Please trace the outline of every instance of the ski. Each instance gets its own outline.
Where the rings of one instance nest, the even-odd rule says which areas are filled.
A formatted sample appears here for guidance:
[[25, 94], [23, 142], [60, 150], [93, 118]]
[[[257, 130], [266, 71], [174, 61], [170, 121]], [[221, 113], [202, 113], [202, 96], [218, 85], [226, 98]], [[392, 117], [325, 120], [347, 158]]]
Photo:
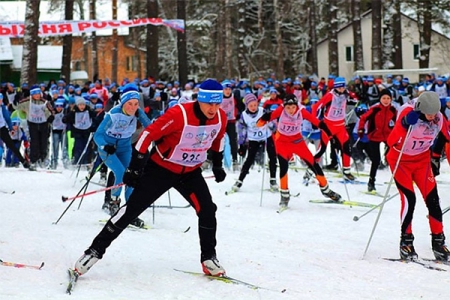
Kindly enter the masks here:
[[225, 191], [225, 195], [228, 195], [226, 196], [233, 194], [237, 192], [238, 191], [230, 190], [229, 191]]
[[363, 202], [349, 201], [346, 200], [336, 201], [329, 199], [313, 199], [308, 201], [311, 203], [326, 204], [335, 204], [344, 205], [352, 207], [355, 206], [372, 208], [377, 206], [374, 204], [367, 203]]
[[[148, 230], [152, 228], [148, 225], [143, 225], [142, 227], [138, 227], [131, 224], [130, 224], [126, 227], [129, 229], [139, 229]], [[110, 220], [108, 219], [103, 219], [98, 221], [101, 222], [99, 223], [105, 224]]]
[[184, 206], [165, 205], [153, 205], [150, 207], [161, 208], [173, 209], [176, 208], [188, 208], [192, 206], [189, 204], [188, 204]]
[[240, 280], [226, 275], [220, 276], [213, 276], [198, 272], [186, 271], [184, 270], [174, 269], [175, 271], [183, 273], [206, 278], [210, 280], [214, 280], [219, 281], [226, 283], [238, 285], [242, 285], [255, 290], [261, 289], [284, 293], [286, 289], [281, 290], [281, 291], [269, 289]]
[[289, 207], [287, 206], [280, 206], [278, 210], [277, 211], [278, 214], [280, 214], [289, 209]]
[[[383, 195], [375, 191], [370, 192], [366, 191], [359, 191], [362, 193], [368, 195], [375, 196], [383, 198], [386, 196], [384, 195]], [[388, 198], [391, 196], [389, 195], [386, 197]]]
[[8, 262], [6, 262], [0, 259], [0, 265], [13, 267], [20, 268], [27, 268], [40, 270], [44, 266], [44, 262], [40, 263], [42, 264], [38, 266], [36, 265], [30, 265], [18, 263]]
[[66, 293], [70, 295], [71, 295], [72, 292], [74, 288], [79, 277], [79, 276], [78, 272], [70, 268], [68, 270], [69, 282], [67, 286]]
[[[359, 172], [357, 175], [359, 177], [370, 177], [370, 174], [364, 173]], [[339, 178], [343, 178], [343, 177], [342, 173], [339, 172], [338, 174], [334, 175], [334, 177]], [[334, 173], [336, 172], [332, 172], [330, 173]]]
[[[355, 179], [355, 180], [352, 181], [348, 180], [340, 180], [337, 182], [344, 184], [361, 185], [367, 185], [367, 182], [361, 181]], [[378, 185], [377, 183], [376, 185]]]
[[422, 258], [422, 260], [429, 262], [435, 263], [438, 264], [446, 265], [450, 266], [450, 261], [441, 260], [426, 258]]
[[433, 266], [430, 264], [420, 260], [421, 259], [413, 260], [406, 260], [398, 258], [383, 258], [384, 260], [396, 262], [407, 263], [413, 263], [419, 265], [420, 265], [425, 268], [431, 270], [446, 272], [447, 270], [445, 269]]
[[14, 194], [15, 193], [14, 189], [13, 191], [0, 190], [0, 193], [7, 194]]

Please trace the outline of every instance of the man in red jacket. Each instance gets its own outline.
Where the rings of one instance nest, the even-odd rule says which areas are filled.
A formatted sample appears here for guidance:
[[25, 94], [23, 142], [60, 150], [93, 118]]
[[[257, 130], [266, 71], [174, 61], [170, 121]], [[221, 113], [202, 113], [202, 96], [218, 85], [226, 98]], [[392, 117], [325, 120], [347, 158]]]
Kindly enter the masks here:
[[388, 138], [388, 145], [390, 149], [386, 157], [392, 172], [398, 166], [393, 178], [400, 193], [401, 203], [401, 227], [400, 258], [407, 260], [416, 260], [418, 256], [413, 246], [414, 236], [412, 232], [412, 222], [416, 201], [416, 196], [414, 190], [414, 182], [420, 191], [428, 209], [429, 219], [428, 217], [432, 238], [432, 248], [436, 259], [448, 261], [450, 252], [445, 243], [440, 202], [435, 179], [432, 171], [430, 151], [429, 150], [440, 131], [447, 140], [450, 140], [448, 129], [445, 119], [440, 111], [441, 104], [437, 92], [425, 92], [419, 96], [415, 105], [409, 105], [401, 112], [391, 133]]
[[[198, 224], [201, 250], [201, 263], [205, 274], [215, 276], [225, 275], [225, 271], [216, 257], [216, 229], [217, 225], [215, 214], [217, 208], [213, 201], [200, 167], [206, 159], [207, 151], [211, 149], [213, 160], [213, 172], [217, 182], [223, 181], [227, 175], [222, 167], [223, 140], [226, 129], [227, 121], [226, 114], [220, 107], [223, 97], [223, 89], [221, 84], [214, 80], [207, 80], [201, 84], [198, 96], [198, 102], [193, 102], [177, 105], [170, 109], [142, 132], [133, 151], [133, 158], [123, 177], [124, 183], [135, 188], [126, 204], [120, 208], [117, 212], [107, 223], [75, 265], [75, 272], [79, 275], [86, 273], [103, 255], [109, 246], [129, 224], [162, 195], [173, 187], [184, 197], [195, 210], [198, 217]], [[156, 145], [147, 153], [153, 141]]]

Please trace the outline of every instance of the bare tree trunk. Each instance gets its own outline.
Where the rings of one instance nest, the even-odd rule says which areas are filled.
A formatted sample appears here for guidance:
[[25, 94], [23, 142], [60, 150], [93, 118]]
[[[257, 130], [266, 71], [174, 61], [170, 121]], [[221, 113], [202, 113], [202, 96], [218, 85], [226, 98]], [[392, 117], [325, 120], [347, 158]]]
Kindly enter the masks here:
[[[112, 50], [112, 55], [111, 72], [111, 76], [112, 82], [117, 82], [118, 66], [118, 34], [117, 29], [113, 29], [112, 36], [112, 41], [113, 45]], [[113, 20], [117, 20], [117, 0], [112, 0], [112, 18]]]
[[[187, 81], [188, 77], [187, 52], [186, 32], [187, 28], [185, 26], [185, 31], [182, 32], [180, 31], [177, 32], [177, 39], [178, 57], [178, 61], [179, 79], [180, 83], [184, 85]], [[186, 20], [186, 0], [177, 0], [177, 18], [179, 19]]]
[[417, 2], [418, 10], [417, 8], [418, 22], [419, 34], [420, 42], [419, 46], [420, 52], [419, 64], [419, 68], [429, 68], [429, 57], [431, 45], [431, 28], [432, 18], [431, 11], [433, 4], [428, 0], [420, 0]]
[[[215, 53], [216, 53], [214, 65], [215, 67], [213, 72], [212, 73], [214, 78], [222, 79], [224, 76], [224, 52], [225, 54], [224, 47], [225, 49], [224, 42], [224, 35], [223, 30], [224, 18], [224, 14], [219, 13], [217, 20], [216, 27], [216, 34], [215, 38], [216, 44], [216, 49]], [[220, 7], [219, 11], [221, 11], [223, 7]], [[219, 5], [222, 6], [222, 3]]]
[[395, 69], [402, 69], [403, 67], [402, 42], [402, 36], [401, 13], [401, 0], [394, 0], [394, 6], [395, 12], [393, 16], [393, 20], [394, 42], [393, 40], [394, 46], [394, 52], [393, 56], [394, 66]]
[[383, 18], [384, 22], [383, 27], [383, 34], [382, 57], [382, 69], [389, 69], [394, 67], [393, 58], [394, 39], [393, 16], [393, 12], [391, 8], [394, 4], [394, 0], [390, 0], [383, 3], [384, 7], [383, 8], [383, 14], [384, 12]]
[[[157, 79], [159, 76], [159, 59], [158, 55], [159, 39], [159, 26], [149, 25], [147, 27], [147, 49], [146, 68], [147, 76], [153, 76]], [[147, 0], [147, 14], [149, 18], [158, 18], [158, 5], [157, 0]]]
[[328, 4], [330, 9], [329, 14], [329, 20], [328, 25], [329, 23], [328, 37], [329, 49], [328, 53], [329, 59], [329, 74], [339, 75], [339, 70], [338, 47], [338, 28], [339, 24], [337, 18], [337, 11], [338, 9], [337, 4], [337, 0], [328, 0]]
[[264, 31], [263, 14], [263, 4], [264, 0], [258, 0], [258, 24], [259, 34], [262, 35], [263, 35]]
[[232, 48], [233, 42], [232, 30], [231, 19], [231, 5], [230, 0], [225, 0], [225, 44], [226, 66], [226, 74], [227, 78], [232, 78], [233, 70], [233, 46]]
[[282, 37], [281, 26], [280, 28], [281, 19], [279, 11], [279, 5], [278, 0], [273, 0], [273, 4], [275, 24], [275, 33], [277, 44], [277, 69], [276, 74], [282, 78], [286, 77], [285, 76], [284, 69], [284, 54], [283, 50], [284, 50]]
[[[92, 75], [91, 66], [89, 57], [89, 46], [88, 37], [86, 33], [82, 33], [83, 49], [83, 66], [85, 71], [90, 75]], [[85, 19], [85, 15], [84, 8], [83, 6], [84, 2], [83, 0], [75, 0], [78, 6], [80, 14], [80, 19], [83, 20]]]
[[361, 0], [352, 0], [351, 6], [352, 10], [352, 24], [354, 44], [354, 64], [355, 70], [364, 70], [364, 65], [363, 48], [361, 28]]
[[[91, 34], [92, 52], [92, 59], [93, 75], [93, 79], [94, 81], [98, 79], [99, 75], [98, 53], [97, 46], [97, 40], [96, 33], [94, 30]], [[92, 20], [96, 20], [96, 0], [89, 0], [90, 19]]]
[[40, 11], [39, 13], [40, 0], [27, 0], [26, 4], [25, 19], [25, 23], [23, 43], [22, 61], [21, 78], [20, 77], [21, 83], [26, 83], [32, 84], [37, 83], [37, 59], [38, 41], [39, 19]]
[[248, 76], [248, 72], [246, 56], [249, 46], [244, 45], [244, 40], [248, 34], [250, 36], [247, 30], [246, 19], [246, 13], [245, 0], [238, 1], [238, 32], [237, 30], [239, 44], [238, 49], [238, 66], [240, 78], [245, 78]]
[[381, 26], [381, 19], [382, 5], [381, 0], [373, 0], [372, 3], [372, 69], [375, 70], [381, 69], [381, 47], [382, 43]]
[[311, 46], [308, 52], [309, 52], [309, 63], [311, 68], [310, 73], [313, 74], [318, 74], [318, 65], [317, 44], [317, 40], [316, 23], [317, 19], [316, 12], [316, 5], [314, 4], [314, 0], [310, 0], [308, 8], [309, 8], [309, 28], [310, 44]]
[[[64, 35], [62, 39], [63, 39], [63, 49], [62, 60], [61, 77], [65, 79], [68, 84], [70, 81], [71, 65], [72, 43], [73, 38], [72, 35]], [[73, 20], [73, 16], [74, 0], [65, 0], [65, 20]]]
[[[139, 28], [137, 27], [133, 28], [131, 28], [131, 33], [134, 49], [134, 54], [136, 66], [136, 71], [137, 75], [136, 76], [140, 79], [142, 75], [141, 61], [141, 57], [139, 47], [140, 49]], [[138, 18], [139, 16], [139, 2], [135, 1], [137, 2], [131, 2], [130, 5], [131, 10], [132, 14], [132, 19]]]

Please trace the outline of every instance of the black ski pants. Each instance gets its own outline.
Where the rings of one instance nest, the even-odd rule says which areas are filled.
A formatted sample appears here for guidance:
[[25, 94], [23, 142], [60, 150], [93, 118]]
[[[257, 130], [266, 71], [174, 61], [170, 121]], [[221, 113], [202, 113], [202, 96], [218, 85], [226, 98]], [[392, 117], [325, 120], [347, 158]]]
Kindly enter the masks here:
[[9, 131], [5, 125], [4, 127], [0, 128], [0, 137], [6, 145], [14, 154], [19, 160], [22, 164], [25, 160], [21, 154], [19, 149], [17, 148], [16, 147], [14, 142], [11, 138], [9, 132]]
[[134, 189], [127, 203], [119, 209], [117, 213], [110, 219], [102, 230], [95, 238], [90, 248], [95, 250], [102, 256], [113, 240], [117, 238], [126, 227], [145, 210], [162, 195], [172, 187], [176, 189], [189, 203], [194, 208], [198, 218], [198, 224], [201, 252], [202, 256], [207, 257], [215, 255], [216, 237], [216, 230], [217, 224], [215, 214], [217, 208], [213, 201], [208, 187], [202, 173], [201, 168], [198, 168], [193, 171], [187, 173], [181, 174], [174, 173], [158, 165], [150, 159], [144, 170], [143, 175]]

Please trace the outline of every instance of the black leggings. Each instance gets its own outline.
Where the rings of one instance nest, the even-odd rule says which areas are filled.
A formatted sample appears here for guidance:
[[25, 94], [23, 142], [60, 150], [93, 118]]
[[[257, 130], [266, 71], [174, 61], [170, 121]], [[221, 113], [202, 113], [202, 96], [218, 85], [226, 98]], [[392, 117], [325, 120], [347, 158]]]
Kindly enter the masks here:
[[[276, 178], [276, 166], [277, 158], [273, 138], [269, 137], [267, 140], [267, 148], [265, 140], [261, 141], [249, 141], [248, 151], [247, 158], [244, 163], [239, 177], [239, 181], [243, 181], [248, 173], [250, 168], [255, 161], [256, 154], [262, 147], [263, 151], [265, 147], [269, 158], [269, 166], [270, 178]], [[265, 155], [264, 151], [261, 152]]]

